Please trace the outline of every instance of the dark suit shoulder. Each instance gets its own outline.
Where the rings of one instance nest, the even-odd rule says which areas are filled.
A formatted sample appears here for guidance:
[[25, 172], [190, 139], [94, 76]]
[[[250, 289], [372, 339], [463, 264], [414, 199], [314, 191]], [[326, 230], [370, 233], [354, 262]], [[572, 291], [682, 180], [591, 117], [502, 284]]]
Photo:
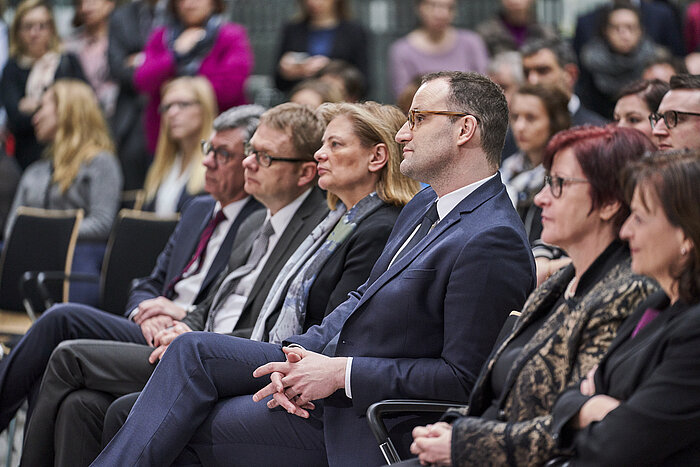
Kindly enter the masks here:
[[582, 106], [572, 115], [572, 126], [578, 126], [587, 124], [592, 125], [599, 126], [603, 126], [608, 125], [609, 121], [600, 115]]

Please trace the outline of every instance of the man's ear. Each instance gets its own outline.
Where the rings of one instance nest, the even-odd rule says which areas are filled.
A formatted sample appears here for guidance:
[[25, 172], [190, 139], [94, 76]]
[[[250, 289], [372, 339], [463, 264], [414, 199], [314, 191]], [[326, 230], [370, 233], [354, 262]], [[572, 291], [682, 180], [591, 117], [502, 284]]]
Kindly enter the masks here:
[[613, 201], [615, 202], [610, 202], [600, 207], [599, 212], [599, 217], [604, 221], [610, 221], [617, 213], [621, 209], [621, 205], [620, 201]]
[[461, 117], [465, 119], [463, 123], [460, 127], [460, 130], [458, 138], [457, 143], [460, 146], [472, 140], [477, 131], [478, 123], [475, 116], [470, 115], [465, 116], [467, 117]]
[[568, 81], [568, 87], [567, 92], [573, 92], [575, 86], [579, 76], [579, 69], [577, 65], [572, 63], [565, 64], [563, 68], [566, 74]]
[[388, 149], [385, 143], [379, 143], [374, 145], [369, 156], [368, 165], [368, 169], [370, 173], [379, 172], [388, 162]]
[[317, 173], [317, 166], [316, 162], [309, 161], [302, 163], [299, 169], [299, 173], [298, 186], [303, 186], [307, 185], [315, 180]]

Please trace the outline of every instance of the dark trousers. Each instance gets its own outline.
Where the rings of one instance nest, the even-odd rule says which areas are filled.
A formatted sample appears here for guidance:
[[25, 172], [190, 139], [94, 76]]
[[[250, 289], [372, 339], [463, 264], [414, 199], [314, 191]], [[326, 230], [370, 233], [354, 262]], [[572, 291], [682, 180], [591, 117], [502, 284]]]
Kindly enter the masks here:
[[267, 362], [285, 360], [280, 346], [210, 333], [192, 332], [175, 339], [154, 372], [133, 408], [125, 424], [92, 465], [99, 466], [126, 465], [155, 466], [177, 464], [231, 465], [252, 466], [258, 465], [313, 466], [327, 464], [323, 433], [322, 407], [318, 406], [309, 419], [303, 419], [280, 409], [269, 410], [264, 402], [253, 403], [251, 395], [269, 382], [269, 378], [252, 378], [253, 369]]
[[148, 356], [154, 349], [141, 344], [95, 340], [72, 340], [63, 342], [54, 351], [46, 369], [37, 398], [34, 411], [27, 428], [22, 456], [22, 464], [30, 466], [49, 465], [75, 467], [89, 465], [100, 452], [104, 419], [107, 409], [115, 398], [143, 388], [156, 365], [148, 363]]
[[139, 326], [125, 318], [103, 312], [91, 307], [75, 304], [61, 304], [48, 309], [33, 325], [8, 356], [0, 361], [0, 430], [5, 429], [25, 398], [29, 399], [29, 416], [33, 409], [35, 396], [48, 361], [54, 349], [64, 340], [85, 338], [131, 342], [146, 344]]

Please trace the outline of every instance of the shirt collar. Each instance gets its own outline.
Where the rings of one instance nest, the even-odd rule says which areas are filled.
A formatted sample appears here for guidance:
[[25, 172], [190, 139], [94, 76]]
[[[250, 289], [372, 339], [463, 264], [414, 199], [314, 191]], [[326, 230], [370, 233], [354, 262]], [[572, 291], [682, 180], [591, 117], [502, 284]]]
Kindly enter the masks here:
[[496, 173], [488, 177], [480, 180], [442, 196], [437, 199], [437, 207], [439, 220], [441, 220], [455, 208], [460, 202], [486, 182], [495, 177], [497, 173]]
[[235, 201], [228, 204], [222, 208], [221, 204], [218, 200], [215, 206], [214, 213], [218, 212], [219, 210], [223, 210], [227, 220], [232, 220], [239, 214], [243, 207], [248, 201], [250, 198], [250, 196], [246, 196], [246, 197], [240, 200]]
[[308, 189], [293, 201], [281, 209], [274, 215], [271, 216], [269, 209], [267, 211], [266, 221], [269, 219], [276, 235], [280, 235], [286, 228], [288, 224], [298, 209], [311, 192], [311, 189]]
[[573, 115], [579, 110], [581, 106], [581, 102], [579, 97], [575, 94], [572, 94], [567, 106], [570, 114]]

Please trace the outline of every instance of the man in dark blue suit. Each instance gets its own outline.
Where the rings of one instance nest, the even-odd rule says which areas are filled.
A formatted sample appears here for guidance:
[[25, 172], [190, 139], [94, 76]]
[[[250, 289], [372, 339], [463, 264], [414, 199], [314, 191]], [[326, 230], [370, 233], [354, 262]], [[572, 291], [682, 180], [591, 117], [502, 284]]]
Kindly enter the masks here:
[[[60, 342], [69, 339], [87, 338], [116, 340], [151, 344], [155, 333], [173, 324], [173, 319], [181, 319], [191, 307], [206, 297], [209, 286], [227, 264], [234, 238], [241, 222], [262, 206], [245, 192], [242, 167], [244, 143], [255, 129], [264, 109], [259, 106], [246, 106], [229, 110], [217, 118], [212, 143], [218, 152], [228, 154], [224, 163], [216, 162], [220, 158], [211, 151], [203, 161], [206, 168], [205, 189], [212, 195], [194, 199], [183, 212], [182, 217], [149, 277], [138, 280], [131, 292], [126, 311], [129, 320], [78, 304], [59, 304], [46, 311], [30, 329], [8, 357], [0, 361], [0, 431], [5, 428], [24, 399], [28, 396], [31, 414], [33, 400], [51, 353]], [[227, 218], [214, 222], [217, 212], [222, 212]], [[208, 242], [205, 234], [209, 225]]]
[[[508, 198], [497, 171], [507, 123], [507, 105], [501, 90], [487, 78], [473, 73], [450, 72], [427, 75], [414, 98], [408, 121], [395, 137], [405, 145], [401, 172], [433, 186], [422, 191], [404, 208], [384, 250], [366, 282], [317, 326], [288, 340], [285, 347], [227, 336], [188, 332], [173, 341], [132, 410], [128, 420], [93, 465], [168, 465], [174, 463], [245, 465], [378, 465], [383, 460], [363, 417], [369, 404], [384, 398], [430, 398], [464, 402], [508, 313], [522, 305], [535, 284], [535, 269], [524, 229]], [[407, 437], [412, 426], [404, 423], [394, 428]]]

